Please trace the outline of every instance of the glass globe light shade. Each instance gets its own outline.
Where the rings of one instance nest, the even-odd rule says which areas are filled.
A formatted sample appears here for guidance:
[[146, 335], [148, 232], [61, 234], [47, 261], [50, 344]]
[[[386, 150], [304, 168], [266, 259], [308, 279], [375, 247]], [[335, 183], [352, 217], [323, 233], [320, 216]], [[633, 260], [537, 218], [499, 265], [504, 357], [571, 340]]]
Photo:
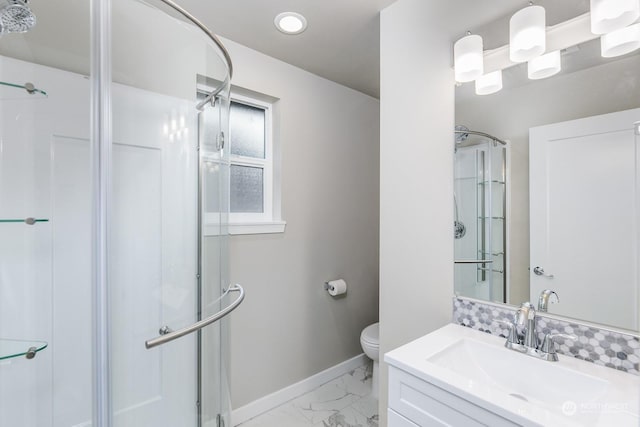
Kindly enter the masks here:
[[545, 9], [541, 6], [529, 6], [517, 12], [511, 17], [510, 24], [510, 60], [514, 62], [526, 62], [544, 53], [546, 49], [546, 16]]
[[640, 18], [640, 0], [590, 0], [591, 30], [593, 34], [605, 34], [625, 27]]

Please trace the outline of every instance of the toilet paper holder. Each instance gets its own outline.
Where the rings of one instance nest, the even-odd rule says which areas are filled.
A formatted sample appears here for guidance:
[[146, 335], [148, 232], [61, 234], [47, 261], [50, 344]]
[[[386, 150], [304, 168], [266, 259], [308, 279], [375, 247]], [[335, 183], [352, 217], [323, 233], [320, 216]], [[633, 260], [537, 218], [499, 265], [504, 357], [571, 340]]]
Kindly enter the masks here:
[[347, 282], [343, 279], [338, 279], [334, 280], [331, 280], [324, 282], [324, 289], [333, 297], [338, 297], [343, 295], [347, 293]]

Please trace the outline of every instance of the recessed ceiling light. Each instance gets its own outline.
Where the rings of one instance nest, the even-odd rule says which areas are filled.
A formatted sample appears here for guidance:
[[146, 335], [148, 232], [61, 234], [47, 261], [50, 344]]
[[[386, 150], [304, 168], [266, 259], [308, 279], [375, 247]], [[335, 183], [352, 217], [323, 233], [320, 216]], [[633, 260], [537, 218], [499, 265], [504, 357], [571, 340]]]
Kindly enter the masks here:
[[307, 27], [307, 22], [305, 18], [301, 14], [293, 12], [284, 12], [277, 15], [274, 20], [274, 24], [278, 30], [285, 34], [294, 35], [302, 33]]

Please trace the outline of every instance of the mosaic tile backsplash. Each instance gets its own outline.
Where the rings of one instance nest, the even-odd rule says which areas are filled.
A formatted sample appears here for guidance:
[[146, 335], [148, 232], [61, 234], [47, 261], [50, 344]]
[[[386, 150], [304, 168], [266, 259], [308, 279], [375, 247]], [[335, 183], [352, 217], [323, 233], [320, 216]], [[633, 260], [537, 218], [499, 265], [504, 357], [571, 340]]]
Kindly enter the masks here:
[[[559, 320], [537, 315], [537, 330], [541, 341], [546, 333], [563, 333], [576, 336], [577, 340], [568, 340], [556, 339], [556, 349], [558, 353], [636, 375], [640, 375], [640, 338], [633, 335], [615, 332], [571, 321]], [[498, 321], [512, 321], [516, 308], [500, 307], [460, 298], [453, 298], [453, 322], [465, 326], [481, 331], [507, 338], [508, 329]]]

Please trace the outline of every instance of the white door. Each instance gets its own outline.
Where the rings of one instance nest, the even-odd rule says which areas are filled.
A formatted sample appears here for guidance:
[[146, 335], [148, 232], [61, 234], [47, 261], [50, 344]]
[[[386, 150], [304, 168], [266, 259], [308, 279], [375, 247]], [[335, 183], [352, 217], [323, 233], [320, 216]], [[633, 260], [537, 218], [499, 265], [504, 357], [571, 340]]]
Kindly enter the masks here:
[[530, 300], [535, 302], [543, 289], [552, 289], [558, 293], [561, 302], [549, 306], [549, 311], [568, 316], [630, 329], [638, 329], [639, 215], [640, 189], [638, 148], [633, 124], [640, 121], [640, 108], [539, 127], [530, 129]]

